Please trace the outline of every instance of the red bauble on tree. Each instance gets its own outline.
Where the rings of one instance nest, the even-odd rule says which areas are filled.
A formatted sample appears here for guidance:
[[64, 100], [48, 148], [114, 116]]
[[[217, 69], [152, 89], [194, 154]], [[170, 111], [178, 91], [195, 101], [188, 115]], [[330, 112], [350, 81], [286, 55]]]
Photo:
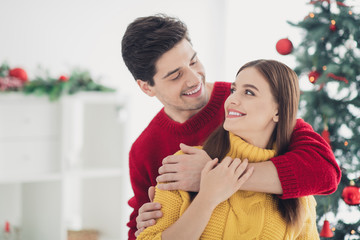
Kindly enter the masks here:
[[325, 220], [323, 226], [323, 227], [320, 233], [320, 237], [322, 237], [329, 238], [334, 236], [333, 232], [330, 228], [330, 225], [328, 220]]
[[280, 39], [276, 44], [276, 49], [278, 53], [282, 55], [286, 55], [291, 53], [293, 49], [293, 45], [291, 41], [287, 38], [282, 38], [284, 39]]
[[330, 145], [331, 141], [330, 140], [330, 134], [327, 127], [325, 127], [321, 134], [321, 135], [328, 144]]
[[27, 82], [28, 81], [28, 77], [27, 74], [25, 70], [21, 68], [14, 68], [9, 71], [9, 76], [17, 78], [23, 81], [23, 82]]
[[315, 84], [320, 75], [320, 73], [315, 70], [316, 71], [312, 71], [308, 74], [309, 80], [310, 82], [314, 84], [314, 82]]
[[342, 194], [342, 198], [345, 202], [346, 204], [351, 205], [359, 205], [360, 203], [360, 188], [356, 186], [355, 185], [354, 181], [350, 181], [350, 186], [345, 187], [343, 190]]
[[333, 32], [337, 30], [337, 28], [335, 24], [331, 24], [329, 27], [329, 29]]
[[335, 20], [331, 20], [331, 25], [330, 23], [329, 29], [334, 32], [335, 31], [337, 30], [336, 23], [336, 21]]

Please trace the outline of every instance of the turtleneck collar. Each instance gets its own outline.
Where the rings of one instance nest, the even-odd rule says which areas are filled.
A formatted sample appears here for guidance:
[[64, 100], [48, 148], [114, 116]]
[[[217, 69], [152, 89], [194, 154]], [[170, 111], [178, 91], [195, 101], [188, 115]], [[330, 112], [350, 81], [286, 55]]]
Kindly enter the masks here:
[[229, 132], [230, 146], [230, 150], [228, 154], [226, 155], [235, 158], [240, 158], [241, 160], [247, 158], [249, 162], [260, 162], [268, 160], [276, 155], [276, 151], [273, 149], [266, 149], [260, 148], [246, 142], [241, 138], [233, 133]]

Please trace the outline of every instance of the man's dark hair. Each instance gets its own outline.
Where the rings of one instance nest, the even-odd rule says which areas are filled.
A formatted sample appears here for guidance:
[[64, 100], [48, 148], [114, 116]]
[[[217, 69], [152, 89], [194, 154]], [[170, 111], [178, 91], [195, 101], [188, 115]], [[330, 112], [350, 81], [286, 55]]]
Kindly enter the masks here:
[[178, 43], [185, 38], [190, 42], [186, 25], [177, 18], [168, 16], [163, 14], [156, 14], [158, 15], [137, 18], [128, 26], [122, 40], [122, 56], [125, 63], [135, 80], [139, 79], [148, 82], [150, 86], [154, 85], [153, 77], [156, 73], [155, 64], [158, 59], [166, 52], [173, 48]]

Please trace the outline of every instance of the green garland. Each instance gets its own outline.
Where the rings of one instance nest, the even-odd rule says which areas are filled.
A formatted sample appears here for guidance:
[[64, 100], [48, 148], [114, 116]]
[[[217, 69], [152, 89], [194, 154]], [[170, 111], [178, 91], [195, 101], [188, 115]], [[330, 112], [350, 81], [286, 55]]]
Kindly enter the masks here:
[[[103, 86], [94, 82], [88, 71], [73, 70], [69, 77], [64, 78], [66, 79], [55, 78], [48, 75], [50, 74], [44, 74], [44, 77], [38, 76], [33, 79], [26, 81], [22, 87], [16, 88], [10, 88], [4, 91], [0, 91], [0, 93], [13, 92], [22, 92], [27, 95], [45, 96], [46, 95], [48, 96], [50, 101], [58, 100], [61, 96], [66, 95], [72, 95], [78, 92], [85, 91], [111, 92], [115, 92], [115, 89]], [[5, 77], [9, 76], [10, 68], [8, 64], [4, 63], [0, 66], [0, 77]]]

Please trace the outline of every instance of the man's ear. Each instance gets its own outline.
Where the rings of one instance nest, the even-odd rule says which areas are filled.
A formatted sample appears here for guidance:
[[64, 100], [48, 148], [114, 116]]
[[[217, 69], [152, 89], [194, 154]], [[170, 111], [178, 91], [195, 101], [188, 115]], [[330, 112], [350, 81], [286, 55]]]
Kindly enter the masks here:
[[139, 79], [136, 80], [136, 81], [138, 85], [143, 92], [149, 96], [153, 97], [154, 95], [155, 97], [155, 93], [153, 89], [149, 84], [147, 81], [143, 81]]
[[273, 121], [275, 122], [278, 122], [279, 120], [279, 114], [277, 111], [273, 117]]

